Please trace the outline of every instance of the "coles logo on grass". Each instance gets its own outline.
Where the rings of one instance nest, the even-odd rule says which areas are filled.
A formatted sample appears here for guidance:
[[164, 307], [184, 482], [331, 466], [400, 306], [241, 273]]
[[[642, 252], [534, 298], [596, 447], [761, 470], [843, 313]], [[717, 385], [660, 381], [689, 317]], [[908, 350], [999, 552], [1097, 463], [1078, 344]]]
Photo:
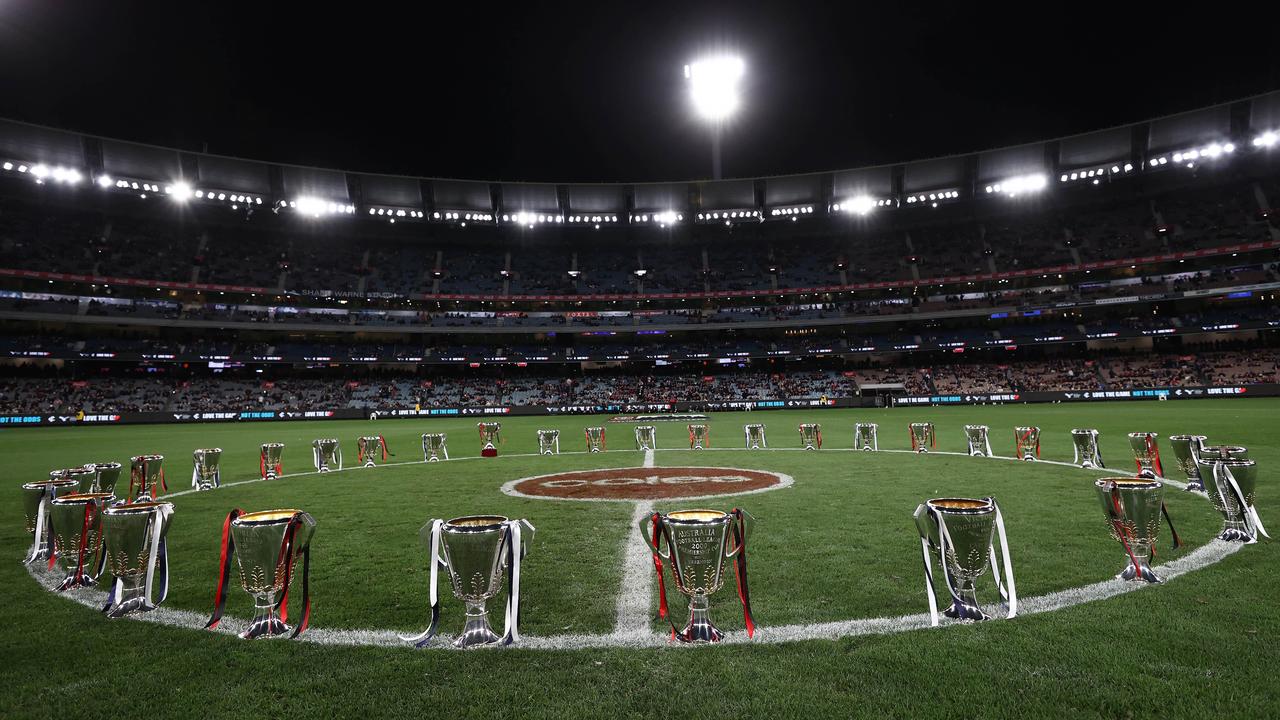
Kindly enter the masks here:
[[790, 476], [770, 471], [733, 468], [699, 467], [667, 467], [641, 468], [602, 469], [566, 472], [519, 479], [506, 484], [503, 489], [509, 494], [523, 497], [582, 500], [651, 500], [671, 498], [688, 498], [739, 494], [783, 487], [792, 484]]

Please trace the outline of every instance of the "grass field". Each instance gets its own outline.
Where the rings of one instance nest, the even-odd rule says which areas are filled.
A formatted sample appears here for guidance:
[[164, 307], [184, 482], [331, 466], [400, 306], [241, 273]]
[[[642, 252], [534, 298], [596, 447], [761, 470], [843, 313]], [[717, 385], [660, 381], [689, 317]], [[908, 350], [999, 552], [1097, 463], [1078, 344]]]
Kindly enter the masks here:
[[[336, 647], [279, 641], [254, 642], [149, 623], [110, 620], [42, 589], [17, 561], [27, 544], [16, 486], [56, 468], [156, 451], [166, 456], [171, 491], [187, 488], [192, 448], [223, 447], [223, 489], [178, 497], [170, 541], [172, 584], [167, 607], [208, 613], [212, 600], [222, 519], [230, 508], [302, 507], [318, 519], [312, 559], [315, 628], [419, 630], [426, 620], [427, 563], [416, 533], [428, 518], [487, 512], [529, 518], [539, 530], [525, 566], [523, 632], [532, 637], [613, 631], [626, 545], [639, 542], [630, 503], [577, 503], [509, 497], [498, 490], [507, 480], [565, 470], [640, 466], [628, 425], [609, 425], [611, 453], [535, 457], [535, 428], [558, 427], [564, 452], [583, 449], [582, 428], [605, 417], [504, 418], [502, 457], [482, 460], [473, 420], [326, 422], [27, 429], [0, 432], [0, 445], [13, 488], [0, 520], [0, 578], [4, 585], [0, 716], [9, 717], [136, 715], [187, 717], [286, 715], [404, 717], [436, 714], [511, 717], [713, 715], [801, 717], [1207, 717], [1274, 717], [1280, 713], [1272, 669], [1280, 658], [1275, 550], [1266, 540], [1200, 570], [1136, 593], [1007, 621], [841, 639], [692, 648], [485, 649], [464, 653], [389, 647]], [[907, 422], [935, 421], [941, 450], [964, 451], [963, 424], [989, 424], [996, 454], [1011, 455], [1013, 425], [1041, 425], [1045, 459], [1071, 461], [1070, 427], [1098, 427], [1109, 466], [1132, 468], [1125, 432], [1207, 434], [1212, 442], [1246, 444], [1261, 467], [1257, 507], [1265, 521], [1280, 516], [1280, 494], [1271, 483], [1280, 401], [1258, 400], [720, 413], [710, 419], [714, 447], [741, 447], [743, 422], [765, 422], [773, 448], [798, 448], [797, 422], [820, 421], [826, 438], [822, 452], [688, 452], [683, 423], [659, 423], [656, 464], [757, 468], [790, 474], [795, 486], [755, 495], [693, 503], [723, 509], [742, 505], [758, 519], [751, 548], [752, 600], [763, 639], [776, 626], [917, 614], [926, 609], [912, 509], [925, 497], [996, 495], [1007, 517], [1020, 595], [1034, 596], [1105, 580], [1124, 566], [1122, 548], [1108, 538], [1091, 484], [1096, 473], [1066, 467], [951, 456], [849, 453], [855, 420], [879, 422], [881, 448], [908, 448]], [[310, 440], [338, 436], [352, 465], [356, 436], [372, 431], [385, 435], [398, 466], [239, 484], [258, 475], [257, 445], [268, 440], [286, 442], [285, 473], [310, 471]], [[1202, 498], [1169, 489], [1166, 497], [1187, 547], [1174, 553], [1164, 533], [1157, 563], [1182, 556], [1212, 539], [1221, 521]], [[420, 435], [437, 429], [449, 432], [451, 463], [419, 464]], [[730, 586], [712, 598], [713, 615], [724, 630], [741, 630], [742, 619]], [[445, 592], [443, 632], [461, 627], [462, 605]], [[247, 618], [252, 602], [233, 586], [227, 613]], [[994, 610], [990, 574], [980, 580], [980, 598]], [[1165, 442], [1166, 470], [1177, 476]]]

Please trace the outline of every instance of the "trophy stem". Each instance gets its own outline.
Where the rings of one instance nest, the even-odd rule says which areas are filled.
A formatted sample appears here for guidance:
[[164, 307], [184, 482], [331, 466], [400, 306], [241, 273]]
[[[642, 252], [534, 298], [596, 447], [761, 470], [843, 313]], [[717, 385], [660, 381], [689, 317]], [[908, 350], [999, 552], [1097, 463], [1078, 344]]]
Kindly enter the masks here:
[[[1128, 581], [1144, 581], [1148, 583], [1162, 582], [1161, 578], [1153, 571], [1149, 564], [1150, 560], [1151, 549], [1149, 545], [1139, 542], [1131, 542], [1129, 547], [1132, 552], [1132, 557], [1124, 569], [1116, 578]], [[1136, 559], [1136, 567], [1134, 562]]]
[[466, 600], [466, 621], [463, 631], [453, 643], [454, 647], [461, 648], [499, 643], [501, 639], [492, 629], [488, 620], [488, 612], [484, 601], [475, 602]]
[[945, 610], [943, 614], [948, 617], [960, 620], [967, 620], [976, 621], [989, 620], [990, 616], [983, 612], [979, 606], [976, 597], [976, 586], [972, 580], [956, 580], [955, 594], [957, 599], [953, 599], [952, 605]]
[[711, 620], [709, 612], [709, 599], [707, 595], [692, 595], [689, 602], [690, 618], [688, 624], [676, 636], [679, 641], [688, 643], [707, 642], [719, 642], [723, 637], [723, 633], [716, 628]]
[[1228, 542], [1241, 542], [1248, 543], [1253, 541], [1254, 537], [1250, 534], [1244, 521], [1240, 519], [1227, 519], [1224, 523], [1224, 527], [1218, 538]]
[[148, 603], [145, 597], [145, 576], [138, 576], [122, 578], [120, 594], [112, 605], [105, 610], [106, 617], [114, 619], [124, 617], [128, 615], [145, 612], [155, 609], [155, 606]]
[[276, 615], [276, 592], [273, 590], [268, 592], [255, 595], [255, 615], [248, 629], [239, 635], [246, 639], [284, 635], [292, 629]]

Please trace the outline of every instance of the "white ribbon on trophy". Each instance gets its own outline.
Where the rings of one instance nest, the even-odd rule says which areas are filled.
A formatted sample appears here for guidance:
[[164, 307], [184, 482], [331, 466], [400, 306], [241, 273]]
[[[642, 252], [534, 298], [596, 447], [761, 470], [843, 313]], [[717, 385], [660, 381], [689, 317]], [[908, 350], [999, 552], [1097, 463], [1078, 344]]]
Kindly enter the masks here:
[[1219, 489], [1224, 479], [1240, 507], [1250, 538], [1246, 544], [1256, 543], [1258, 534], [1270, 538], [1261, 521], [1255, 507], [1246, 504], [1245, 497], [1230, 470], [1222, 463], [1214, 463], [1214, 471], [1217, 476]]
[[[999, 594], [1008, 607], [1006, 618], [1017, 617], [1017, 594], [1003, 517], [994, 498], [986, 498], [992, 503], [995, 513], [995, 524], [1001, 547], [1004, 569], [1004, 583], [1001, 579], [999, 565], [996, 561], [994, 546], [989, 546], [989, 559]], [[961, 601], [952, 588], [946, 561], [947, 549], [953, 545], [942, 513], [930, 513], [938, 522], [940, 546], [939, 550], [941, 567], [944, 581], [953, 600], [958, 605]], [[925, 568], [926, 588], [930, 612], [931, 626], [939, 626], [939, 615], [936, 600], [931, 558], [927, 538], [921, 536], [922, 552]]]
[[[174, 512], [174, 506], [169, 503], [162, 503], [152, 508], [150, 548], [148, 559], [143, 599], [147, 606], [156, 607], [166, 599], [169, 587], [168, 576], [167, 541], [161, 537], [168, 518]], [[123, 579], [117, 577], [112, 585], [103, 612], [115, 605], [123, 589]], [[159, 597], [153, 599], [158, 576]]]

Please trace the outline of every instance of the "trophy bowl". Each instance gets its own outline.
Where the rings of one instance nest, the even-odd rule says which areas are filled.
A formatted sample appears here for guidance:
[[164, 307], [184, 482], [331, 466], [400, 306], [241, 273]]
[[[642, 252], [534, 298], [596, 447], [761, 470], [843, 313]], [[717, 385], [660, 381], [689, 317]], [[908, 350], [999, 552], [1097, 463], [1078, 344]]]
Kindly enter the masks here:
[[204, 448], [193, 450], [193, 467], [192, 488], [198, 490], [210, 490], [220, 485], [220, 459], [222, 452], [221, 448]]
[[1235, 445], [1201, 445], [1199, 448], [1198, 456], [1206, 459], [1213, 459], [1226, 460], [1231, 459], [1246, 460], [1250, 459], [1250, 454], [1247, 447]]
[[1257, 484], [1257, 472], [1256, 461], [1241, 459], [1212, 459], [1202, 454], [1198, 467], [1205, 491], [1213, 507], [1224, 516], [1224, 527], [1218, 537], [1224, 541], [1251, 543], [1256, 542], [1256, 529], [1251, 521], [1254, 512], [1252, 507]]
[[96, 472], [96, 478], [92, 492], [105, 492], [113, 494], [122, 472], [122, 464], [118, 462], [107, 462], [105, 463], [90, 463], [85, 466], [92, 469]]
[[270, 442], [261, 444], [260, 451], [260, 477], [266, 480], [277, 479], [282, 473], [282, 459], [284, 444], [277, 442]]
[[49, 517], [51, 499], [74, 492], [78, 483], [74, 480], [63, 478], [27, 483], [21, 485], [26, 533], [33, 535], [33, 542], [30, 550], [24, 558], [23, 563], [28, 564], [39, 561], [47, 561], [52, 554], [51, 537], [51, 525]]
[[95, 487], [97, 479], [97, 473], [91, 466], [75, 467], [50, 471], [50, 479], [69, 479], [75, 481], [77, 486], [75, 492], [88, 493], [97, 491]]
[[1168, 437], [1175, 460], [1187, 479], [1187, 484], [1186, 488], [1188, 491], [1203, 490], [1203, 483], [1200, 477], [1198, 467], [1199, 456], [1207, 437], [1200, 435], [1172, 435]]
[[110, 493], [67, 493], [51, 500], [49, 512], [53, 537], [53, 554], [66, 575], [56, 590], [60, 592], [79, 587], [90, 587], [96, 584], [102, 569], [103, 555], [102, 510], [114, 498]]
[[503, 548], [508, 532], [508, 518], [494, 515], [475, 515], [455, 518], [444, 523], [441, 530], [441, 543], [453, 593], [466, 607], [466, 622], [463, 630], [453, 643], [455, 647], [462, 648], [499, 643], [502, 638], [492, 630], [488, 618], [487, 601], [499, 593], [503, 586]]
[[1123, 580], [1134, 580], [1155, 583], [1163, 581], [1150, 567], [1160, 524], [1164, 484], [1155, 479], [1114, 477], [1095, 480], [1095, 487], [1112, 537], [1124, 546], [1129, 563], [1116, 577]]
[[149, 454], [131, 457], [130, 491], [126, 499], [131, 500], [140, 498], [144, 495], [149, 495], [152, 500], [156, 498], [157, 488], [166, 489], [163, 468], [164, 455]]
[[[235, 561], [239, 570], [241, 586], [255, 601], [255, 613], [249, 628], [239, 636], [248, 639], [283, 635], [293, 630], [286, 622], [286, 601], [299, 556], [309, 549], [316, 523], [312, 516], [300, 510], [280, 509], [242, 514], [230, 521], [230, 531], [234, 544]], [[304, 629], [306, 618], [304, 614], [303, 624], [298, 630]]]
[[312, 444], [313, 452], [313, 463], [317, 472], [324, 473], [342, 469], [342, 460], [339, 440], [335, 438], [322, 438], [313, 440]]
[[[725, 561], [741, 557], [752, 523], [751, 516], [739, 510], [742, 520], [741, 533], [735, 532], [735, 515], [710, 509], [690, 509], [663, 514], [656, 513], [641, 520], [639, 527], [642, 536], [656, 558], [669, 561], [677, 590], [689, 599], [689, 618], [683, 629], [677, 630], [672, 626], [674, 639], [687, 643], [719, 642], [725, 635], [712, 622], [709, 611], [709, 598], [723, 586]], [[754, 628], [745, 589], [745, 558], [741, 558], [739, 567], [741, 587], [749, 634], [753, 634]], [[660, 614], [667, 616], [664, 594]], [[661, 550], [665, 541], [667, 552]], [[658, 572], [662, 572], [659, 561]]]
[[1163, 473], [1158, 446], [1158, 434], [1149, 432], [1130, 432], [1128, 437], [1138, 469], [1137, 476], [1143, 478], [1155, 478], [1162, 477]]
[[1073, 447], [1073, 463], [1088, 469], [1103, 468], [1104, 464], [1102, 459], [1098, 442], [1099, 433], [1097, 429], [1091, 428], [1073, 428], [1071, 432]]
[[168, 589], [166, 539], [173, 512], [173, 504], [165, 502], [141, 502], [107, 507], [103, 512], [102, 521], [105, 538], [106, 566], [114, 581], [108, 605], [102, 610], [108, 618], [117, 618], [152, 610], [165, 598]]
[[914, 516], [918, 531], [927, 544], [927, 549], [939, 557], [952, 599], [952, 605], [943, 611], [944, 615], [955, 619], [979, 621], [991, 619], [977, 604], [975, 582], [988, 568], [995, 528], [995, 504], [989, 499], [951, 498], [937, 498], [928, 500], [916, 509]]

